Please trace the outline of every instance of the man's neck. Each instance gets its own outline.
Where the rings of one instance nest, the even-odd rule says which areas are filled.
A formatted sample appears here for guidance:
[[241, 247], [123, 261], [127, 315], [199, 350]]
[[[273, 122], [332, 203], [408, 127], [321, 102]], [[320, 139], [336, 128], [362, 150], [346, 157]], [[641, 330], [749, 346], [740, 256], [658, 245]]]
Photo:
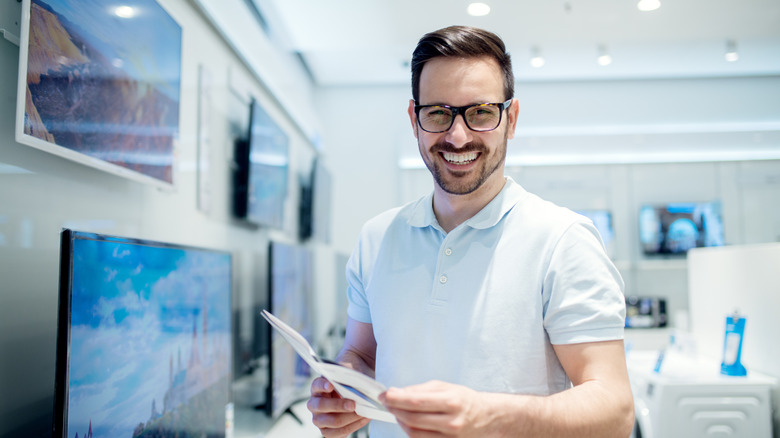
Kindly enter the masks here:
[[489, 180], [474, 192], [463, 195], [457, 195], [448, 193], [443, 190], [436, 184], [434, 188], [433, 205], [434, 213], [439, 224], [447, 234], [461, 224], [475, 215], [499, 194], [507, 180], [503, 177], [499, 180], [493, 181]]

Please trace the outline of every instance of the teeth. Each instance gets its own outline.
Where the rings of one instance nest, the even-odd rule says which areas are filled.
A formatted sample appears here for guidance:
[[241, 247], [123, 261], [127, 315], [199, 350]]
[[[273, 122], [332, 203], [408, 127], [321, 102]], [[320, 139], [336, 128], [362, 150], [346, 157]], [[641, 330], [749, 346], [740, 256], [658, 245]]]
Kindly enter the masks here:
[[446, 160], [451, 163], [456, 164], [463, 165], [461, 164], [466, 164], [475, 160], [478, 156], [477, 152], [470, 152], [458, 154], [448, 152], [444, 152], [443, 155]]

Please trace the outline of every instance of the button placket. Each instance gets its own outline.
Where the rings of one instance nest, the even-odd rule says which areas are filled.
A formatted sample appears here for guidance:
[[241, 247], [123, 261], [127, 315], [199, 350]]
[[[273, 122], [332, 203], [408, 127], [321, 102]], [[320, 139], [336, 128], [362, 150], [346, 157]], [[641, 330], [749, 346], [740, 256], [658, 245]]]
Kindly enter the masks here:
[[450, 294], [447, 291], [447, 287], [450, 280], [449, 278], [448, 271], [453, 268], [452, 264], [453, 260], [449, 258], [454, 254], [454, 249], [448, 244], [454, 236], [454, 232], [450, 232], [441, 243], [437, 266], [435, 285], [432, 292], [433, 292], [432, 299], [440, 305], [447, 302]]

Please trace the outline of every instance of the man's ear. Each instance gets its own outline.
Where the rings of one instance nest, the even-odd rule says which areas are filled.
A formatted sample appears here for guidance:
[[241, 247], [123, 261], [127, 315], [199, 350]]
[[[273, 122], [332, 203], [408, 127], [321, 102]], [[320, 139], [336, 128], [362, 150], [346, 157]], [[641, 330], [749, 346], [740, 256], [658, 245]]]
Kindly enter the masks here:
[[415, 107], [415, 103], [413, 99], [410, 99], [409, 102], [408, 112], [410, 120], [412, 125], [413, 131], [415, 138], [419, 137], [418, 136], [417, 123], [417, 119], [414, 107]]
[[513, 98], [509, 108], [507, 110], [507, 139], [511, 139], [514, 137], [516, 126], [518, 120], [519, 114], [519, 102]]

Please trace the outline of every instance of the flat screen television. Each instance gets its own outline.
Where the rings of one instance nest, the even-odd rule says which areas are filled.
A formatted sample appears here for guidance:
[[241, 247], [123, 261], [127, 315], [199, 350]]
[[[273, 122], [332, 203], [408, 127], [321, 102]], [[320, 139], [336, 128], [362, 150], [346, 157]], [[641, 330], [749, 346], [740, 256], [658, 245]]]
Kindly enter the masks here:
[[179, 115], [182, 49], [182, 29], [155, 0], [128, 0], [114, 5], [96, 1], [64, 0], [24, 0], [22, 11], [15, 139], [21, 143], [102, 170], [164, 188], [173, 186], [174, 150], [179, 134]]
[[645, 255], [685, 255], [691, 248], [701, 247], [724, 246], [724, 238], [720, 201], [712, 202], [684, 202], [642, 206], [639, 213], [639, 228], [642, 250]]
[[289, 161], [289, 140], [286, 134], [267, 113], [257, 101], [253, 99], [250, 105], [249, 129], [246, 137], [237, 139], [235, 143], [234, 157], [235, 165], [233, 177], [233, 210], [236, 217], [256, 225], [262, 225], [278, 228], [283, 227], [285, 201], [287, 197]]
[[614, 256], [614, 232], [611, 212], [607, 210], [593, 209], [587, 209], [585, 210], [577, 210], [576, 212], [589, 218], [597, 229], [601, 237], [606, 249], [608, 256]]
[[[272, 241], [269, 246], [270, 280], [270, 307], [269, 311], [295, 329], [311, 343], [313, 332], [313, 324], [309, 307], [312, 285], [312, 256], [310, 250], [298, 245]], [[308, 398], [311, 371], [306, 362], [302, 360], [287, 341], [275, 330], [270, 330], [269, 386], [266, 401], [267, 412], [272, 418], [276, 418], [289, 410], [290, 406], [303, 399]]]
[[65, 229], [61, 233], [60, 282], [55, 384], [54, 437], [132, 437], [143, 436], [166, 437], [224, 437], [226, 433], [226, 413], [230, 405], [231, 356], [231, 253], [151, 241], [102, 235]]
[[319, 158], [315, 158], [309, 173], [305, 178], [301, 178], [301, 185], [299, 212], [299, 239], [304, 240], [311, 239], [326, 243], [330, 240], [330, 232], [331, 177], [330, 173]]

